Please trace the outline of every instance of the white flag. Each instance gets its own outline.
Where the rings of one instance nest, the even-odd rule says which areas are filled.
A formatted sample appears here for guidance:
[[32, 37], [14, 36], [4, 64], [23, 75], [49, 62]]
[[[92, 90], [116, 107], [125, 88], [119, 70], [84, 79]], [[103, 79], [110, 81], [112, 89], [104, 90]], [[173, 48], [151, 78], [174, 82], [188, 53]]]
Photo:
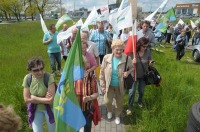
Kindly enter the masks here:
[[118, 29], [119, 30], [130, 27], [132, 27], [133, 23], [132, 14], [132, 6], [130, 5], [124, 9], [120, 11], [118, 11], [118, 15], [117, 19]]
[[167, 0], [163, 1], [163, 3], [158, 7], [163, 10], [165, 9], [163, 8], [165, 8], [168, 1], [169, 0]]
[[40, 13], [40, 20], [43, 32], [46, 33], [48, 32], [48, 30], [42, 17]]
[[119, 8], [118, 7], [118, 11], [120, 11], [127, 7], [129, 4], [128, 5], [128, 0], [122, 0]]
[[83, 26], [83, 22], [81, 17], [80, 20], [76, 22], [75, 26], [76, 25], [78, 27], [79, 27]]
[[184, 23], [182, 19], [180, 19], [177, 24], [179, 24], [183, 25]]
[[95, 7], [94, 6], [91, 12], [84, 23], [81, 29], [83, 30], [89, 27], [87, 26], [90, 25], [94, 23], [94, 21], [95, 23], [98, 16], [98, 14]]
[[191, 19], [190, 22], [193, 29], [196, 27], [197, 27], [193, 21]]
[[178, 27], [178, 23], [179, 24], [183, 25], [184, 23], [182, 19], [180, 19], [177, 24], [176, 24], [174, 28]]
[[118, 9], [115, 9], [115, 11], [111, 11], [109, 15], [109, 22], [112, 26], [113, 28], [114, 34], [118, 35], [119, 33], [117, 21], [118, 11], [117, 13]]
[[157, 8], [154, 12], [145, 18], [145, 20], [150, 21], [152, 21], [153, 18], [160, 8]]
[[105, 6], [101, 8], [100, 7], [101, 15], [98, 16], [97, 20], [100, 21], [107, 21], [108, 19], [109, 13], [109, 9], [107, 4], [106, 6]]
[[61, 42], [66, 39], [70, 37], [72, 34], [72, 30], [77, 27], [79, 27], [83, 25], [82, 19], [80, 19], [80, 20], [76, 22], [76, 24], [70, 27], [65, 31], [64, 32], [60, 32], [57, 36], [57, 43], [60, 44], [60, 42]]

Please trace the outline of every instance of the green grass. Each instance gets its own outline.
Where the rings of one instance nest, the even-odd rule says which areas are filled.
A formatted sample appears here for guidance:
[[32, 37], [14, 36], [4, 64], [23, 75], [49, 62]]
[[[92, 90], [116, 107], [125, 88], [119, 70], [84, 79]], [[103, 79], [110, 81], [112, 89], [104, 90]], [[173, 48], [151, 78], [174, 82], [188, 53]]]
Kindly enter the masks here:
[[[158, 132], [162, 131], [171, 132], [175, 132], [184, 131], [190, 108], [192, 104], [198, 101], [200, 97], [200, 93], [199, 86], [200, 88], [199, 77], [199, 63], [187, 60], [192, 58], [190, 51], [187, 51], [185, 55], [181, 61], [175, 61], [175, 53], [168, 44], [165, 48], [157, 47], [165, 52], [163, 53], [153, 51], [153, 58], [156, 62], [155, 65], [162, 77], [161, 87], [147, 86], [145, 90], [144, 101], [144, 108], [135, 107], [134, 110], [133, 115], [125, 117], [125, 124], [127, 124], [127, 131], [131, 131], [133, 130], [147, 132]], [[1, 89], [0, 92], [0, 102], [4, 104], [13, 104], [17, 113], [19, 114], [23, 122], [23, 127], [21, 131], [32, 131], [28, 128], [27, 119], [27, 109], [23, 99], [23, 92], [22, 83], [24, 76], [29, 72], [26, 70], [27, 60], [34, 56], [41, 56], [45, 62], [45, 71], [51, 72], [51, 70], [46, 46], [42, 44], [43, 33], [40, 24], [37, 20], [33, 22], [23, 22], [6, 25], [0, 25], [0, 69], [0, 77], [1, 75], [0, 84]], [[45, 24], [56, 23], [55, 21], [49, 21]], [[125, 106], [127, 109], [127, 102]], [[127, 101], [127, 95], [125, 100]]]
[[[162, 82], [160, 87], [150, 86], [145, 87], [144, 104], [144, 108], [140, 108], [135, 105], [132, 116], [126, 116], [125, 119], [130, 123], [127, 127], [127, 131], [131, 131], [132, 129], [136, 129], [143, 132], [177, 132], [184, 131], [188, 117], [189, 111], [193, 103], [199, 101], [200, 95], [200, 90], [198, 89], [200, 85], [198, 76], [200, 67], [199, 68], [199, 63], [194, 62], [192, 59], [190, 50], [187, 50], [185, 55], [180, 61], [176, 61], [175, 57], [176, 53], [171, 49], [171, 45], [166, 45], [165, 44], [166, 48], [162, 48], [158, 47], [158, 49], [163, 50], [165, 53], [160, 53], [156, 51], [153, 51], [153, 59], [156, 61], [155, 66], [161, 75], [162, 77]], [[137, 94], [135, 100], [137, 102]], [[127, 104], [126, 102], [125, 108], [127, 108]]]

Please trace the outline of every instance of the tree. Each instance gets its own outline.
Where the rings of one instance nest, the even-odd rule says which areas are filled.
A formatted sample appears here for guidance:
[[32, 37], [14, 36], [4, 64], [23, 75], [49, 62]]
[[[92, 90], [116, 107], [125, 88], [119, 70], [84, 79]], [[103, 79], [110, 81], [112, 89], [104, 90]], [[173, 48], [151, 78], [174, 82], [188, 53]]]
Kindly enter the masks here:
[[22, 4], [20, 0], [8, 0], [10, 1], [10, 5], [8, 6], [10, 6], [9, 10], [14, 14], [18, 22], [20, 19], [20, 14], [22, 10], [23, 4], [23, 2]]
[[6, 19], [8, 20], [9, 4], [10, 2], [5, 0], [1, 0], [0, 3], [0, 9], [3, 13]]
[[43, 18], [43, 14], [45, 10], [46, 9], [50, 10], [51, 8], [51, 7], [55, 6], [58, 2], [58, 0], [33, 0], [36, 5], [37, 8], [39, 12], [42, 16]]

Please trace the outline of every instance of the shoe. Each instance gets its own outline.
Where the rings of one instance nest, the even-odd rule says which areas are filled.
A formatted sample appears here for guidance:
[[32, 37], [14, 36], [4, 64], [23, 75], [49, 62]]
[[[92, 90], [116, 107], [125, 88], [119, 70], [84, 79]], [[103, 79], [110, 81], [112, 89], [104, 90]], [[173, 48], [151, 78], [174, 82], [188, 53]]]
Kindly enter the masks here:
[[131, 115], [131, 110], [129, 109], [127, 109], [126, 112], [127, 115]]
[[60, 76], [62, 75], [62, 71], [60, 70], [58, 70], [57, 75]]
[[56, 73], [54, 72], [52, 74], [54, 78], [56, 75]]
[[120, 124], [120, 119], [121, 118], [117, 117], [115, 118], [115, 122], [117, 125]]
[[107, 114], [107, 118], [110, 120], [112, 117], [112, 112], [108, 112]]
[[138, 105], [141, 109], [143, 107], [142, 103], [138, 103]]

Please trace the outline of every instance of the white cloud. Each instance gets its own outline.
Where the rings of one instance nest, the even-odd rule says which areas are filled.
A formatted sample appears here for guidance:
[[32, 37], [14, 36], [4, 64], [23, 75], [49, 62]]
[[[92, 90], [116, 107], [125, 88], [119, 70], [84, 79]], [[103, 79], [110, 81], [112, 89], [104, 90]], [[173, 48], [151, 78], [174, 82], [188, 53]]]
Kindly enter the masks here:
[[[97, 8], [103, 7], [104, 6], [108, 4], [112, 4], [116, 3], [116, 0], [62, 0], [63, 6], [64, 7], [68, 10], [74, 10], [74, 1], [75, 3], [75, 9], [80, 9], [78, 8], [84, 7], [88, 9], [89, 10], [90, 10], [95, 6]], [[153, 11], [156, 10], [159, 6], [164, 0], [138, 0], [138, 6], [142, 7], [143, 9], [143, 11], [151, 11], [149, 10]], [[194, 3], [198, 3], [196, 2], [200, 0], [198, 0], [169, 0], [165, 9], [165, 11], [171, 8], [171, 7], [175, 7], [176, 4], [181, 4]]]

